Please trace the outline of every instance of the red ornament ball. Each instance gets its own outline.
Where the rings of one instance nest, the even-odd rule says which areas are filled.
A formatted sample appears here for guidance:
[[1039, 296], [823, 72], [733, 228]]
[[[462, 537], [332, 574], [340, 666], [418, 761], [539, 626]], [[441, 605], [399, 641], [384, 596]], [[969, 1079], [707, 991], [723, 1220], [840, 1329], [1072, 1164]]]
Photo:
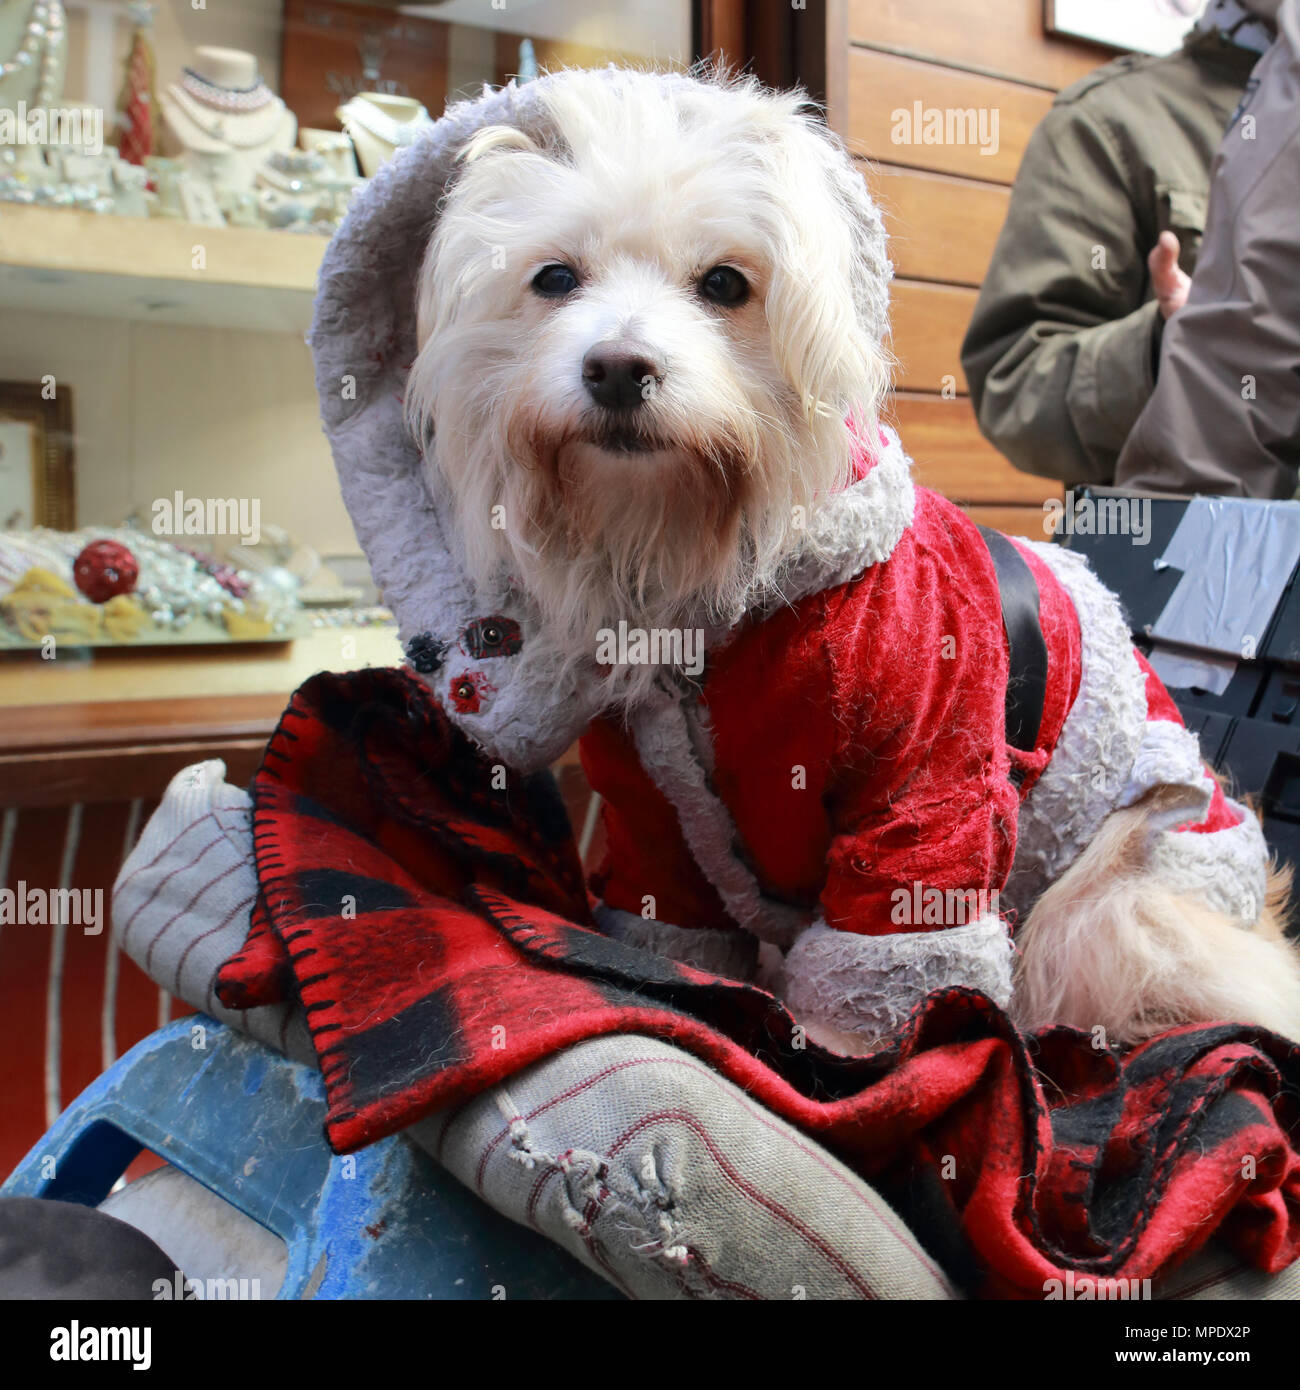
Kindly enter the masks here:
[[127, 594], [134, 590], [139, 576], [139, 566], [134, 554], [124, 545], [114, 540], [102, 539], [88, 543], [78, 555], [73, 566], [74, 579], [79, 590], [94, 603], [101, 604], [118, 595]]

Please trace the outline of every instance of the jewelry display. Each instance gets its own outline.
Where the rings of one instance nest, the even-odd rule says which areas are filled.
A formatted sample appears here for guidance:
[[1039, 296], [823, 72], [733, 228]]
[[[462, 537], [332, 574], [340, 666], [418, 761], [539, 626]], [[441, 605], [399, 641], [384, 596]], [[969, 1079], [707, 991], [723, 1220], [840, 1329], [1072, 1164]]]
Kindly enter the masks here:
[[192, 224], [207, 226], [225, 226], [226, 222], [213, 185], [203, 178], [187, 173], [179, 182], [178, 188], [182, 213], [186, 221]]
[[194, 172], [220, 190], [251, 191], [257, 184], [257, 173], [270, 153], [293, 148], [297, 138], [297, 120], [259, 75], [253, 54], [231, 49], [199, 47], [178, 80], [165, 88], [160, 100], [169, 151], [182, 157]]
[[149, 155], [142, 167], [124, 162], [111, 147], [96, 157], [56, 150], [25, 149], [0, 148], [0, 203], [76, 209], [140, 219], [152, 217], [209, 225], [278, 229], [329, 237], [345, 217], [352, 194], [363, 180], [339, 178], [319, 156], [299, 151], [277, 151], [257, 173], [253, 189], [232, 189], [211, 184], [183, 160]]
[[363, 173], [369, 178], [400, 149], [411, 145], [435, 124], [426, 108], [415, 99], [372, 93], [362, 93], [354, 97], [335, 113], [351, 138]]
[[67, 181], [59, 169], [50, 166], [40, 151], [23, 151], [28, 155], [35, 154], [38, 160], [21, 159], [13, 148], [0, 148], [0, 203], [81, 209], [101, 214], [117, 211], [117, 186], [112, 193], [106, 192], [100, 179]]
[[259, 78], [253, 86], [245, 89], [231, 89], [222, 87], [202, 76], [192, 68], [185, 67], [178, 88], [201, 105], [210, 107], [215, 110], [230, 113], [248, 113], [261, 109], [274, 101], [275, 97], [263, 79]]
[[[259, 106], [248, 110], [232, 110], [208, 106], [191, 95], [184, 87], [176, 86], [171, 89], [170, 95], [196, 129], [211, 140], [241, 150], [259, 147], [272, 141], [283, 123], [285, 112], [281, 104]], [[231, 116], [248, 117], [260, 114], [260, 119], [231, 120]]]
[[[0, 148], [0, 202], [70, 208], [135, 217], [158, 217], [202, 225], [268, 228], [328, 236], [340, 226], [356, 188], [395, 153], [419, 139], [434, 123], [427, 108], [415, 99], [378, 93], [358, 93], [336, 112], [347, 132], [298, 129], [296, 119], [259, 73], [255, 55], [237, 50], [201, 46], [155, 104], [170, 154], [157, 154], [156, 133], [134, 153], [120, 146], [101, 153], [30, 144]], [[0, 0], [0, 43], [5, 38], [4, 16], [27, 4], [10, 56], [0, 64], [0, 80], [23, 71], [40, 74], [43, 97], [61, 86], [66, 46], [63, 0]], [[136, 22], [136, 43], [152, 22], [153, 5], [135, 0], [128, 8]], [[151, 66], [144, 85], [131, 86], [132, 67], [128, 64], [128, 89], [153, 113]]]
[[[397, 148], [408, 146], [434, 124], [423, 106], [403, 98], [388, 97], [380, 98], [361, 95], [340, 110], [340, 117], [347, 126], [357, 127], [385, 143]], [[379, 104], [381, 100], [391, 106], [401, 103], [410, 109], [410, 117], [405, 120], [397, 119]]]
[[185, 217], [180, 194], [180, 182], [189, 172], [184, 160], [150, 155], [143, 163], [155, 190], [155, 198], [150, 210], [152, 216], [181, 220]]
[[63, 181], [69, 183], [93, 183], [103, 193], [112, 195], [113, 190], [113, 166], [116, 161], [112, 151], [96, 154], [89, 154], [73, 149], [52, 148], [46, 150], [46, 166], [61, 175]]
[[319, 154], [298, 150], [275, 151], [269, 156], [260, 173], [264, 179], [285, 192], [300, 192], [313, 186], [318, 186], [333, 175], [331, 169]]
[[295, 231], [332, 233], [344, 214], [352, 193], [362, 181], [356, 177], [340, 177], [321, 154], [301, 150], [275, 151], [258, 172], [257, 181], [261, 189], [261, 209], [267, 226]]
[[147, 170], [119, 159], [114, 162], [112, 167], [114, 212], [120, 216], [143, 218], [150, 216], [150, 204], [155, 195], [148, 188], [149, 177]]
[[318, 629], [389, 627], [396, 628], [396, 622], [390, 610], [381, 606], [373, 606], [357, 608], [344, 606], [313, 609], [309, 616], [312, 627]]
[[317, 154], [324, 158], [336, 174], [343, 178], [356, 179], [359, 175], [353, 143], [347, 135], [338, 132], [305, 128], [299, 128], [299, 145], [305, 151]]
[[58, 98], [62, 84], [66, 39], [66, 17], [61, 0], [32, 0], [31, 8], [15, 50], [0, 62], [0, 81], [18, 74], [39, 72], [33, 104], [47, 107]]
[[88, 527], [70, 533], [41, 528], [24, 531], [0, 531], [0, 647], [32, 645], [49, 636], [74, 645], [184, 641], [283, 640], [298, 634], [303, 627], [296, 580], [286, 585], [282, 575], [256, 574], [180, 547], [132, 525], [114, 528]]
[[250, 191], [235, 191], [217, 188], [218, 203], [228, 226], [248, 228], [263, 228], [266, 224], [262, 215], [258, 195]]

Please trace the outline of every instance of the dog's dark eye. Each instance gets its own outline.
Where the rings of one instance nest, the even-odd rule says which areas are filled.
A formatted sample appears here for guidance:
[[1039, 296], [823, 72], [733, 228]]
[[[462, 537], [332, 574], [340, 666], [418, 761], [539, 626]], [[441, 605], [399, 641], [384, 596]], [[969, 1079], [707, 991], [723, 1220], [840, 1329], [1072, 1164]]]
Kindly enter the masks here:
[[733, 267], [721, 265], [708, 271], [699, 281], [699, 293], [706, 299], [725, 307], [736, 307], [744, 303], [749, 293], [749, 285], [744, 275]]
[[543, 267], [533, 278], [532, 285], [535, 291], [543, 297], [560, 298], [568, 295], [578, 288], [579, 282], [576, 274], [569, 266], [562, 264], [552, 264]]

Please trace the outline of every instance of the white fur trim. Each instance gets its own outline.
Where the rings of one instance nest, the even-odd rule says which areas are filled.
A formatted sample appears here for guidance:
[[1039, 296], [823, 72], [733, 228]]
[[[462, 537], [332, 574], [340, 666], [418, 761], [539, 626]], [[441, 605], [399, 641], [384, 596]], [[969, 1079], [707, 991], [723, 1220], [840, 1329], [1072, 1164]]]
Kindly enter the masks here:
[[785, 604], [846, 582], [875, 564], [887, 560], [915, 516], [915, 491], [910, 474], [911, 463], [896, 432], [883, 426], [885, 441], [870, 472], [860, 481], [828, 497], [810, 513], [808, 527], [797, 550], [779, 575], [773, 596], [755, 595], [750, 608], [767, 609], [774, 600]]
[[[680, 692], [661, 689], [630, 713], [631, 728], [640, 763], [674, 809], [692, 857], [719, 894], [730, 917], [760, 940], [785, 948], [808, 923], [808, 912], [765, 898], [755, 876], [739, 852], [739, 837], [730, 812], [710, 786], [714, 755], [708, 714]], [[811, 514], [802, 542], [780, 574], [774, 594], [752, 595], [747, 611], [756, 613], [843, 583], [889, 557], [914, 517], [915, 493], [910, 474], [911, 464], [895, 432], [885, 429], [885, 442], [870, 473], [860, 482], [828, 499]]]
[[1152, 871], [1175, 891], [1197, 897], [1244, 927], [1255, 925], [1265, 905], [1269, 853], [1259, 821], [1248, 807], [1229, 799], [1228, 805], [1241, 819], [1238, 825], [1214, 832], [1162, 831], [1155, 839], [1152, 850]]
[[764, 897], [754, 874], [737, 854], [738, 834], [727, 807], [708, 784], [705, 769], [693, 745], [708, 739], [707, 726], [702, 727], [700, 739], [693, 740], [684, 698], [657, 690], [653, 698], [633, 711], [631, 730], [641, 765], [672, 806], [693, 859], [717, 891], [731, 919], [763, 941], [786, 947], [807, 920], [807, 913]]
[[1187, 794], [1175, 804], [1171, 802], [1166, 813], [1169, 830], [1179, 824], [1200, 822], [1207, 813], [1213, 796], [1214, 782], [1206, 773], [1198, 738], [1184, 726], [1167, 720], [1149, 720], [1130, 775], [1116, 804], [1116, 809], [1130, 807], [1155, 788], [1178, 787]]
[[1148, 719], [1144, 677], [1118, 600], [1101, 585], [1081, 558], [1060, 547], [1034, 543], [1033, 550], [1047, 563], [1075, 606], [1081, 630], [1081, 680], [1078, 694], [1048, 767], [1021, 807], [1015, 864], [1002, 898], [1026, 916], [1043, 890], [1067, 871], [1112, 811], [1131, 806], [1156, 789], [1176, 789], [1182, 795], [1167, 798], [1154, 828], [1153, 868], [1178, 891], [1194, 894], [1238, 920], [1254, 923], [1263, 907], [1268, 855], [1258, 823], [1243, 807], [1243, 825], [1211, 834], [1176, 833], [1175, 826], [1201, 821], [1209, 809], [1214, 789], [1195, 735], [1179, 723]]
[[652, 951], [698, 969], [740, 980], [753, 979], [757, 966], [758, 944], [753, 936], [745, 932], [710, 929], [687, 929], [601, 904], [595, 908], [596, 923], [604, 934], [626, 945]]
[[1017, 849], [1012, 872], [1002, 895], [1024, 915], [1042, 891], [1068, 869], [1124, 794], [1147, 732], [1145, 680], [1134, 653], [1130, 632], [1117, 598], [1093, 575], [1083, 558], [1057, 545], [1029, 542], [1030, 548], [1051, 570], [1075, 607], [1081, 631], [1081, 676], [1079, 690], [1048, 765], [1020, 808]]
[[912, 461], [904, 451], [898, 433], [882, 425], [885, 438], [870, 472], [860, 481], [820, 500], [809, 512], [806, 525], [773, 577], [748, 588], [735, 610], [724, 615], [721, 621], [700, 612], [686, 623], [705, 630], [707, 647], [720, 646], [741, 621], [764, 616], [809, 596], [848, 582], [869, 568], [888, 559], [913, 520], [915, 511], [915, 489], [911, 476]]
[[986, 914], [969, 925], [933, 931], [867, 936], [835, 931], [820, 921], [800, 936], [786, 957], [782, 993], [796, 1019], [805, 1016], [865, 1037], [880, 1038], [899, 1030], [913, 1007], [931, 991], [950, 986], [965, 986], [982, 991], [1004, 1009], [1009, 1005], [1012, 989], [1012, 948], [1006, 925], [998, 914]]

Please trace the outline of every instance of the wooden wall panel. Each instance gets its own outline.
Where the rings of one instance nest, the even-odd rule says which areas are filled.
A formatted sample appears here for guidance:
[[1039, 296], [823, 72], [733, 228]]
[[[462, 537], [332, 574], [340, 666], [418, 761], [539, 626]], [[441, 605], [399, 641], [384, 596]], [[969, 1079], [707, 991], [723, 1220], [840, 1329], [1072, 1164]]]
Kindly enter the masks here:
[[849, 0], [849, 36], [853, 42], [905, 52], [912, 56], [945, 62], [955, 67], [982, 70], [994, 75], [1055, 90], [1073, 83], [1111, 56], [1107, 51], [1088, 45], [1043, 34], [1043, 0], [997, 0], [992, 23], [970, 0]]
[[897, 280], [892, 287], [892, 348], [897, 359], [896, 384], [900, 389], [939, 392], [949, 389], [967, 395], [967, 387], [960, 361], [960, 344], [977, 298], [975, 290], [964, 287]]
[[963, 507], [967, 515], [978, 524], [1006, 533], [1037, 541], [1045, 541], [1049, 539], [1043, 528], [1045, 515], [1041, 507], [1017, 506], [976, 506]]
[[970, 401], [965, 396], [946, 399], [935, 394], [899, 393], [891, 402], [887, 417], [895, 424], [914, 463], [915, 481], [961, 503], [1020, 503], [1040, 507], [1044, 499], [1060, 497], [1062, 488], [1054, 481], [1025, 474], [1014, 468], [980, 433]]
[[[1030, 136], [1050, 108], [1055, 92], [1079, 79], [1112, 56], [1097, 47], [1045, 34], [1042, 0], [1000, 0], [995, 17], [964, 0], [841, 0], [834, 55], [845, 75], [829, 107], [832, 124], [862, 162], [863, 175], [884, 216], [895, 270], [892, 304], [896, 394], [887, 413], [896, 421], [920, 482], [955, 499], [985, 524], [1042, 540], [1042, 501], [1063, 495], [1059, 483], [1018, 472], [980, 435], [960, 363], [960, 348], [1009, 205], [1010, 191]], [[922, 113], [983, 112], [984, 128], [966, 129], [958, 117], [939, 143], [925, 144], [926, 128], [906, 130], [895, 113], [907, 112], [915, 125], [918, 102]]]
[[873, 196], [885, 214], [891, 260], [898, 276], [978, 287], [983, 279], [1006, 214], [1010, 192], [1003, 186], [885, 165], [862, 165]]
[[[854, 48], [849, 55], [847, 141], [853, 152], [879, 161], [1007, 184], [1013, 180], [1030, 135], [1051, 105], [1052, 95], [1049, 91], [862, 48]], [[987, 144], [978, 143], [979, 131], [962, 141], [928, 144], [911, 137], [907, 142], [895, 141], [895, 111], [912, 112], [919, 101], [922, 111], [974, 110], [985, 115]]]

